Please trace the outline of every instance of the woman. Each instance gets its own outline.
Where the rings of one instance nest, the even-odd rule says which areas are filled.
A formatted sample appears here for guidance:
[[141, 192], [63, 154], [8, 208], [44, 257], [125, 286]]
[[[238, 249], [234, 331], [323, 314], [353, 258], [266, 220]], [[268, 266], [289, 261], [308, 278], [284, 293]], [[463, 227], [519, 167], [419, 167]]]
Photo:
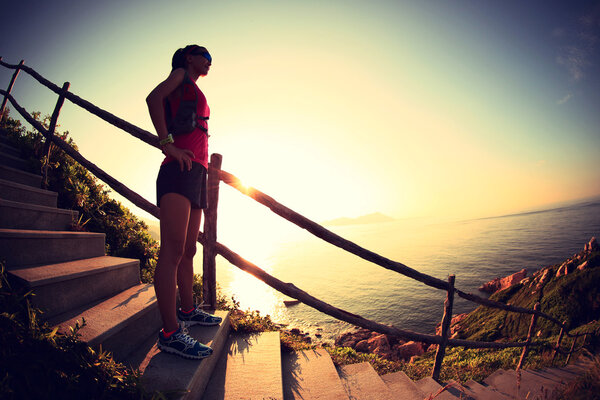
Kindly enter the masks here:
[[[219, 325], [221, 318], [205, 313], [194, 304], [192, 292], [193, 278], [193, 257], [196, 252], [196, 243], [201, 221], [202, 209], [206, 207], [206, 180], [208, 165], [208, 143], [207, 122], [209, 110], [205, 97], [195, 83], [199, 76], [206, 76], [211, 66], [212, 58], [206, 49], [197, 45], [190, 45], [175, 52], [172, 61], [172, 70], [168, 78], [157, 86], [146, 99], [152, 121], [158, 135], [163, 152], [166, 156], [161, 166], [157, 180], [157, 204], [160, 209], [160, 223], [161, 241], [159, 257], [154, 277], [154, 285], [163, 326], [158, 335], [158, 347], [163, 351], [173, 353], [186, 358], [199, 359], [212, 355], [212, 349], [200, 343], [188, 335], [185, 326], [198, 325]], [[179, 109], [192, 104], [197, 106], [190, 133], [183, 133], [174, 128], [173, 121]], [[179, 289], [180, 308], [176, 310], [176, 294]]]

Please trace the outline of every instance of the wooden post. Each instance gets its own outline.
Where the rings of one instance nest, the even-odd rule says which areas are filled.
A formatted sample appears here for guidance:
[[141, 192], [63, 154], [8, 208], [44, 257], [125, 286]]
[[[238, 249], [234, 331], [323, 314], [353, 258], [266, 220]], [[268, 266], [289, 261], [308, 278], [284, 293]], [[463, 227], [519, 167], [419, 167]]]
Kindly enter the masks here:
[[521, 356], [516, 369], [518, 371], [520, 371], [524, 361], [529, 349], [529, 345], [534, 332], [537, 319], [538, 315], [537, 316], [537, 311], [539, 311], [540, 305], [538, 301], [534, 306], [534, 312], [535, 312], [532, 316], [530, 325], [525, 345], [522, 352]]
[[49, 162], [50, 152], [50, 146], [52, 142], [51, 136], [53, 136], [55, 132], [56, 127], [58, 118], [65, 99], [65, 95], [68, 90], [70, 86], [70, 82], [65, 82], [63, 85], [61, 94], [60, 94], [56, 104], [51, 118], [50, 125], [48, 131], [48, 135], [46, 138], [43, 154], [46, 156], [46, 160], [43, 166], [43, 185], [46, 190], [48, 186], [47, 177], [47, 171]]
[[569, 352], [566, 360], [565, 365], [566, 367], [569, 363], [570, 359], [575, 347], [576, 342], [578, 338], [578, 336], [576, 336], [573, 338], [573, 342]]
[[555, 347], [555, 352], [554, 350], [553, 356], [551, 361], [551, 365], [554, 365], [554, 362], [557, 354], [560, 348], [561, 343], [564, 333], [567, 322], [567, 320], [566, 319], [561, 327], [561, 329]]
[[447, 297], [444, 303], [444, 311], [441, 326], [441, 332], [442, 340], [437, 349], [434, 366], [432, 374], [432, 378], [438, 381], [447, 343], [450, 330], [450, 325], [452, 318], [452, 314], [454, 291], [455, 275], [449, 275], [448, 278], [449, 288], [447, 292]]
[[[19, 75], [20, 69], [21, 66], [25, 64], [23, 59], [19, 64], [19, 66], [15, 71], [8, 86], [7, 91], [8, 94], [11, 94], [11, 92], [17, 77]], [[5, 94], [0, 111], [0, 123], [3, 118], [6, 104], [8, 99], [6, 95]], [[1, 61], [1, 56], [0, 59]]]
[[215, 247], [217, 239], [217, 211], [219, 192], [219, 182], [220, 184], [219, 172], [222, 162], [222, 155], [212, 153], [208, 172], [207, 191], [207, 197], [208, 207], [204, 211], [205, 218], [204, 223], [204, 236], [206, 240], [203, 246], [203, 304], [205, 308], [212, 310], [216, 310], [216, 249]]

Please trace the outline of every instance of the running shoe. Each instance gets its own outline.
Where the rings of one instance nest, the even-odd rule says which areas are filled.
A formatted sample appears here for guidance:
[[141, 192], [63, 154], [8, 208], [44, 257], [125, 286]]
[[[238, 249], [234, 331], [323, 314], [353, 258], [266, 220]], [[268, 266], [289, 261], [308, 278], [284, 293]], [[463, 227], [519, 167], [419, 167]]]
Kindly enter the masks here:
[[178, 319], [186, 325], [184, 326], [192, 326], [196, 325], [211, 326], [218, 325], [222, 322], [222, 318], [205, 312], [201, 310], [197, 305], [193, 310], [188, 313], [183, 312], [181, 309], [178, 309], [177, 314]]
[[179, 327], [177, 331], [167, 338], [164, 337], [162, 329], [158, 335], [158, 348], [162, 351], [178, 355], [184, 358], [191, 359], [202, 359], [210, 356], [213, 352], [212, 348], [199, 342], [190, 336], [185, 328]]

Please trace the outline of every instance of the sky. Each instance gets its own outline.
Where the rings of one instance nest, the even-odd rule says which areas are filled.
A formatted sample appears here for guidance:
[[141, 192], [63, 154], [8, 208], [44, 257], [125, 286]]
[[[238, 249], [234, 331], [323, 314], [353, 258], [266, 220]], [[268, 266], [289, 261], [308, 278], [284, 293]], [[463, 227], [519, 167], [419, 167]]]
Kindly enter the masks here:
[[[197, 80], [211, 107], [209, 151], [223, 154], [223, 169], [317, 222], [378, 212], [397, 218], [431, 217], [460, 218], [502, 215], [600, 195], [600, 1], [494, 1], [484, 0], [402, 1], [172, 1], [23, 1], [4, 5], [0, 25], [0, 57], [13, 65], [24, 59], [26, 64], [59, 86], [69, 80], [72, 92], [154, 134], [144, 97], [169, 74], [173, 51], [192, 42], [208, 48], [214, 59], [209, 75]], [[150, 201], [155, 201], [155, 180], [163, 154], [66, 101], [61, 113], [59, 130], [69, 131], [83, 155]], [[268, 225], [264, 210], [225, 187], [220, 197], [219, 218], [225, 224]], [[12, 92], [26, 110], [52, 114], [57, 96], [22, 72]], [[7, 88], [12, 72], [0, 67], [0, 87]], [[143, 211], [131, 207], [139, 216], [148, 217]]]

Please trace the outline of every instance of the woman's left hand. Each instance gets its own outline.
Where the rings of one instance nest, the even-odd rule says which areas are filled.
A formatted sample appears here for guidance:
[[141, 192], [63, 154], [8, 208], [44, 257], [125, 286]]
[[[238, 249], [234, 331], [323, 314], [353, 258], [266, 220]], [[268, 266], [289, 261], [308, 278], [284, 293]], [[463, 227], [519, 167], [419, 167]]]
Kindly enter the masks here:
[[184, 165], [187, 169], [189, 172], [192, 168], [192, 159], [196, 157], [191, 150], [187, 149], [181, 149], [177, 147], [174, 144], [170, 143], [163, 147], [163, 149], [166, 155], [175, 158], [178, 162], [183, 173], [184, 169]]

